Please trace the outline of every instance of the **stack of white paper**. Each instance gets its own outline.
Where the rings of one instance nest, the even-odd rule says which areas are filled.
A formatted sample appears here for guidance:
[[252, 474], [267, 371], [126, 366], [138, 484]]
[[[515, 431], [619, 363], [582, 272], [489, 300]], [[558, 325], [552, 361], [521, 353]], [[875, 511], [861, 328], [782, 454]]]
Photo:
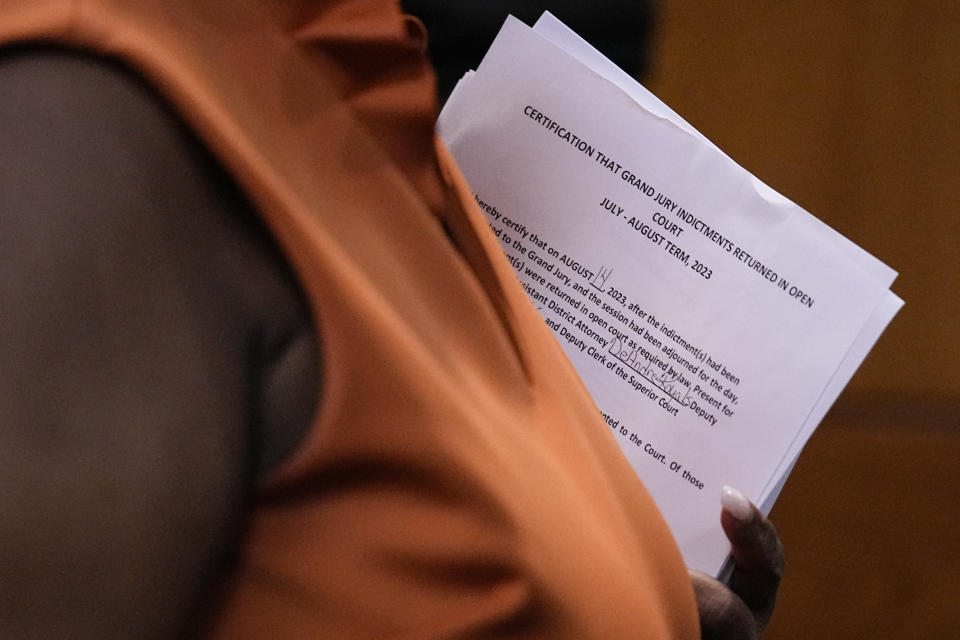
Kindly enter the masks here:
[[719, 526], [718, 501], [721, 485], [734, 485], [768, 511], [807, 439], [903, 302], [888, 290], [897, 273], [746, 172], [675, 113], [548, 13], [532, 29], [510, 18], [477, 70], [464, 76], [442, 112], [438, 126], [524, 286], [578, 370], [624, 452], [659, 505], [691, 567], [718, 575], [730, 549]]

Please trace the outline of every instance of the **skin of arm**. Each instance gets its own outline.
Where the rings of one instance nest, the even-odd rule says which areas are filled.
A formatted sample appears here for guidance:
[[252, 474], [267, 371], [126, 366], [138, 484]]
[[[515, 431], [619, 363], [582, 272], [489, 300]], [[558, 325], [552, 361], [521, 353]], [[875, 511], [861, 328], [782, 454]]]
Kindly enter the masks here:
[[0, 342], [0, 625], [6, 638], [165, 638], [189, 635], [231, 559], [248, 496], [258, 476], [282, 461], [309, 425], [319, 388], [319, 357], [315, 331], [295, 280], [247, 202], [167, 106], [132, 74], [112, 63], [80, 54], [44, 49], [0, 50]]

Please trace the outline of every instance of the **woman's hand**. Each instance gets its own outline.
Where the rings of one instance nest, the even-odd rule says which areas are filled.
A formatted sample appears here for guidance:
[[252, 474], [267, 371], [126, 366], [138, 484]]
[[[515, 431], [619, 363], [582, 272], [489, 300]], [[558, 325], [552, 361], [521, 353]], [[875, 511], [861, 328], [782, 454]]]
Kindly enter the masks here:
[[734, 570], [728, 586], [703, 573], [690, 571], [698, 607], [702, 637], [706, 640], [752, 640], [758, 638], [771, 616], [784, 567], [783, 546], [772, 523], [740, 492], [724, 486], [722, 498], [721, 524], [731, 544], [731, 553], [734, 563]]

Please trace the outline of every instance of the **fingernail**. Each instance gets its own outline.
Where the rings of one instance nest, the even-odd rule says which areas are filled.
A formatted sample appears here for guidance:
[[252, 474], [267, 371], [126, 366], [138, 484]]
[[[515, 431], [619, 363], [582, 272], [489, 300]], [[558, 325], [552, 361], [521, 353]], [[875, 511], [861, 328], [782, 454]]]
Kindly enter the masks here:
[[742, 522], [748, 522], [753, 516], [753, 509], [749, 500], [739, 491], [729, 486], [724, 486], [722, 489], [721, 502], [723, 509], [730, 513], [733, 517]]

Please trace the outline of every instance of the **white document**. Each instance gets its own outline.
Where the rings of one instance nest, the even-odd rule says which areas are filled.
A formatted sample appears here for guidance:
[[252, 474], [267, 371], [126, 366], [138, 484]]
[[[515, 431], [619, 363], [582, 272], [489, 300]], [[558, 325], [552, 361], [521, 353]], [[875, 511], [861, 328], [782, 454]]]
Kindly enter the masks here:
[[462, 80], [441, 115], [438, 128], [465, 175], [527, 291], [578, 370], [630, 462], [656, 500], [691, 567], [717, 575], [730, 549], [719, 526], [719, 493], [724, 483], [741, 489], [759, 505], [769, 508], [804, 443], [902, 303], [887, 289], [896, 273], [742, 169], [679, 117], [549, 15], [534, 30], [510, 18], [478, 69]]
[[[877, 308], [850, 350], [783, 460], [777, 473], [766, 490], [757, 497], [758, 505], [765, 513], [769, 512], [802, 448], [888, 324], [903, 305], [903, 301], [889, 291], [883, 301]], [[669, 120], [688, 133], [698, 137], [715, 148], [713, 144], [653, 94], [623, 71], [549, 12], [545, 12], [533, 27], [535, 31], [566, 51], [592, 70], [622, 89], [641, 106], [653, 114]], [[811, 223], [820, 225], [826, 241], [837, 243], [841, 249], [851, 252], [874, 277], [889, 286], [897, 275], [894, 271], [871, 255], [865, 252], [828, 226], [815, 219]], [[767, 190], [766, 186], [754, 177], [756, 189]], [[780, 198], [779, 194], [771, 194], [766, 193], [774, 203]], [[790, 206], [789, 200], [781, 199], [781, 205]]]
[[[769, 512], [802, 448], [888, 324], [903, 305], [903, 301], [889, 291], [883, 302], [879, 305], [850, 350], [783, 460], [777, 473], [766, 490], [757, 498], [759, 506], [765, 513]], [[715, 148], [713, 144], [653, 94], [623, 71], [549, 12], [545, 12], [533, 27], [535, 31], [566, 51], [592, 70], [622, 89], [641, 106], [653, 114], [669, 120], [688, 133], [698, 137]], [[897, 273], [820, 221], [813, 218], [812, 223], [820, 226], [826, 241], [835, 243], [859, 259], [863, 267], [889, 287]], [[792, 206], [790, 202], [771, 191], [755, 177], [755, 188], [765, 191], [773, 203], [778, 201], [785, 206]]]

